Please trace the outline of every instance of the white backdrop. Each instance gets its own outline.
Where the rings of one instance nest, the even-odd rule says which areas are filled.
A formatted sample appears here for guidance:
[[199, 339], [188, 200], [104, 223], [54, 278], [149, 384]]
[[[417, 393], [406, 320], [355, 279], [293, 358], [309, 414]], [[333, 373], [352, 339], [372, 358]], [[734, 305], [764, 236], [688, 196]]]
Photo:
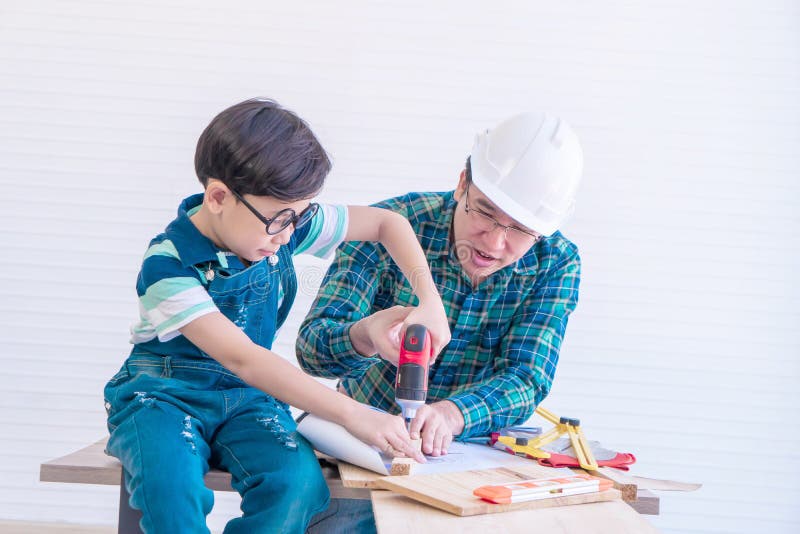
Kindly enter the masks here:
[[[199, 190], [192, 165], [195, 140], [214, 113], [252, 95], [272, 96], [308, 120], [331, 154], [335, 164], [322, 200], [363, 204], [411, 190], [452, 189], [476, 132], [521, 109], [557, 111], [572, 124], [584, 143], [586, 173], [576, 214], [564, 232], [580, 246], [584, 267], [580, 306], [570, 322], [553, 391], [545, 405], [556, 412], [581, 418], [589, 437], [637, 455], [639, 474], [703, 482], [705, 488], [693, 494], [662, 495], [662, 515], [651, 521], [665, 532], [800, 532], [798, 396], [798, 289], [792, 277], [798, 269], [798, 188], [800, 130], [800, 8], [795, 1], [532, 1], [226, 2], [186, 0], [101, 1], [2, 0], [0, 8], [0, 328], [0, 518], [111, 524], [116, 518], [116, 489], [38, 483], [38, 463], [78, 448], [105, 435], [101, 388], [127, 355], [128, 326], [136, 314], [134, 281], [147, 241], [170, 220], [181, 197]], [[275, 349], [293, 360], [293, 336], [314, 294], [324, 265], [307, 260], [301, 295]], [[238, 507], [232, 494], [221, 495], [209, 523], [218, 530]]]

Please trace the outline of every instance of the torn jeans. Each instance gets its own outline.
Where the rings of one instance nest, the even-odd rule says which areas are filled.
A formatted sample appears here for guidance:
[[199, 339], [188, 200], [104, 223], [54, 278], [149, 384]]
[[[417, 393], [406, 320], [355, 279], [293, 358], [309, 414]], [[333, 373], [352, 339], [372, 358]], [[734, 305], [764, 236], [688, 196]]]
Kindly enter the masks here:
[[233, 488], [242, 496], [242, 517], [230, 520], [224, 533], [302, 533], [313, 515], [327, 508], [329, 493], [312, 448], [298, 432], [286, 405], [247, 384], [213, 360], [177, 359], [134, 351], [122, 368], [106, 386], [104, 390], [110, 436], [107, 451], [121, 460], [132, 507], [143, 512], [141, 526], [144, 533], [208, 532], [205, 519], [213, 504], [213, 492], [205, 487], [203, 477], [211, 466], [231, 472]]

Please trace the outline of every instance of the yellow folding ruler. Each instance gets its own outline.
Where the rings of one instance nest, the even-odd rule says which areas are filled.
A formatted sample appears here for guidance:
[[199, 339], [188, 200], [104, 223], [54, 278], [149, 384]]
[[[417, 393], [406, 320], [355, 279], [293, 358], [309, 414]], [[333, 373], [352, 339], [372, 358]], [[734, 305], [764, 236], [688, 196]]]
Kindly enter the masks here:
[[541, 448], [565, 434], [568, 435], [577, 459], [581, 467], [586, 470], [598, 470], [598, 465], [577, 419], [558, 416], [540, 406], [534, 411], [548, 421], [555, 425], [551, 430], [535, 438], [530, 438], [507, 436], [500, 436], [496, 439], [511, 449], [517, 454], [523, 454], [533, 458], [549, 458], [551, 454]]

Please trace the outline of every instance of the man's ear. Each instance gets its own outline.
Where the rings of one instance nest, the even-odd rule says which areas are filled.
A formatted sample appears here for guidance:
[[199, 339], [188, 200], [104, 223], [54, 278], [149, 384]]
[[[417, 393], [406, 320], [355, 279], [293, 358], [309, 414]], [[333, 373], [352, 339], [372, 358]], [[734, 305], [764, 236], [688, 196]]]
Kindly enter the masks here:
[[209, 179], [205, 190], [204, 199], [205, 204], [210, 213], [217, 214], [221, 212], [224, 204], [229, 203], [233, 195], [224, 183], [215, 179]]
[[454, 197], [456, 201], [460, 201], [461, 196], [465, 194], [468, 185], [466, 177], [466, 169], [461, 171], [458, 183], [454, 193]]

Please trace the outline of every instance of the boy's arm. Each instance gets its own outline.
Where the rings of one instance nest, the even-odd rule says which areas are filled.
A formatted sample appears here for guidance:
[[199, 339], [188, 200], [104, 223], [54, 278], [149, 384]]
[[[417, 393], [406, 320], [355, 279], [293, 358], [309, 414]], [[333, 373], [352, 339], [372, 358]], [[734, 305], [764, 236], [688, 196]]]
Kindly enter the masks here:
[[[349, 224], [345, 239], [349, 241], [375, 241], [380, 242], [406, 277], [419, 300], [419, 306], [409, 311], [402, 322], [404, 326], [416, 323], [426, 326], [431, 333], [435, 357], [450, 342], [450, 331], [445, 310], [431, 274], [427, 260], [414, 231], [409, 223], [402, 215], [380, 208], [360, 206], [348, 206]], [[384, 353], [396, 346], [385, 332], [388, 325], [386, 321], [375, 320], [370, 322], [359, 322], [349, 331], [354, 346], [361, 354], [372, 355], [380, 349], [383, 356], [396, 359], [400, 343], [391, 355]], [[376, 341], [383, 341], [382, 346], [376, 346]], [[373, 327], [371, 331], [364, 327]]]
[[246, 334], [218, 311], [204, 315], [183, 326], [180, 331], [187, 339], [249, 384], [291, 405], [342, 425], [360, 439], [385, 451], [392, 448], [423, 461], [418, 452], [413, 449], [402, 418], [375, 411], [321, 384], [295, 367], [277, 354], [252, 342]]
[[[388, 277], [392, 280], [396, 272], [387, 266], [384, 251], [375, 242], [344, 242], [337, 251], [308, 314], [299, 328], [296, 347], [298, 361], [303, 369], [312, 375], [330, 378], [361, 378], [370, 367], [381, 360], [368, 350], [359, 351], [353, 342], [352, 331], [360, 321], [365, 320], [376, 310], [376, 296]], [[405, 319], [405, 314], [398, 321]]]

